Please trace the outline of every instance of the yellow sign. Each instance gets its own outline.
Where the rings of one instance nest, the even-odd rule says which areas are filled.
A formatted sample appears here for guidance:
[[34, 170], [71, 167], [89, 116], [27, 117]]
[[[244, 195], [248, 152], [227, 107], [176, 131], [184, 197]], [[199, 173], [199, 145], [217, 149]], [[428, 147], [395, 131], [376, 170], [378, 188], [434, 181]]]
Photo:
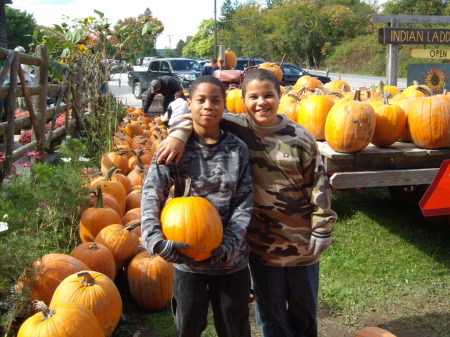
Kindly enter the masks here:
[[446, 59], [450, 58], [450, 50], [446, 49], [411, 49], [410, 52], [410, 56], [414, 58], [419, 58], [438, 59]]

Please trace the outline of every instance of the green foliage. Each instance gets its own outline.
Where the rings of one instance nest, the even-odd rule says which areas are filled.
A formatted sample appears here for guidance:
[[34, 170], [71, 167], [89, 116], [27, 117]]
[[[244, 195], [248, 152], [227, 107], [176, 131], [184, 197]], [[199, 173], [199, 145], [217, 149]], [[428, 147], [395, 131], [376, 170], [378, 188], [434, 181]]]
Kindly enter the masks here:
[[37, 26], [35, 19], [33, 15], [21, 10], [13, 8], [9, 6], [5, 6], [6, 23], [6, 27], [8, 40], [8, 48], [13, 49], [17, 46], [23, 46], [27, 50], [29, 50], [29, 45], [32, 41], [31, 36], [34, 30]]
[[448, 0], [425, 0], [421, 1], [411, 0], [389, 0], [384, 3], [382, 14], [389, 14], [398, 15], [402, 14], [407, 15], [448, 15]]
[[198, 28], [198, 32], [191, 38], [182, 51], [183, 56], [196, 57], [207, 58], [214, 54], [214, 22], [212, 18], [207, 20], [203, 20]]
[[378, 44], [376, 33], [371, 35], [359, 36], [342, 43], [329, 52], [330, 56], [326, 58], [326, 66], [333, 72], [338, 71], [344, 73], [357, 73], [371, 75], [379, 75], [384, 74], [386, 65], [385, 46]]

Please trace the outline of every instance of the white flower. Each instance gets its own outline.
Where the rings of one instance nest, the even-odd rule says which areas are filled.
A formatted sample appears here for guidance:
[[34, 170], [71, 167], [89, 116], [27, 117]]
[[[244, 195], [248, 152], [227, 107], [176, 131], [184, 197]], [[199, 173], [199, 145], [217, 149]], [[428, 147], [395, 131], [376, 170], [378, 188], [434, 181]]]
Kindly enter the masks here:
[[61, 160], [67, 163], [71, 161], [71, 158], [61, 158]]
[[5, 222], [0, 222], [0, 232], [2, 232], [8, 230], [8, 224]]
[[80, 157], [79, 156], [78, 161], [83, 162], [87, 162], [91, 160], [88, 158], [83, 157]]

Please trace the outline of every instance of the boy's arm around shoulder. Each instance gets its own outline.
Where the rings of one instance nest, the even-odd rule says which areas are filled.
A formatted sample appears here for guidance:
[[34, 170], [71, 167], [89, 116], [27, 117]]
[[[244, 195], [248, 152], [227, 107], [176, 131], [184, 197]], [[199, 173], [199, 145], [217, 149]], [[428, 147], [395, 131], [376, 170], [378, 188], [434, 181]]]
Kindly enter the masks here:
[[242, 142], [240, 157], [241, 159], [239, 163], [239, 174], [235, 194], [230, 201], [230, 214], [229, 221], [225, 224], [222, 245], [225, 251], [225, 260], [234, 255], [242, 246], [245, 241], [246, 232], [249, 225], [253, 209], [253, 189], [249, 159], [249, 154], [247, 146]]

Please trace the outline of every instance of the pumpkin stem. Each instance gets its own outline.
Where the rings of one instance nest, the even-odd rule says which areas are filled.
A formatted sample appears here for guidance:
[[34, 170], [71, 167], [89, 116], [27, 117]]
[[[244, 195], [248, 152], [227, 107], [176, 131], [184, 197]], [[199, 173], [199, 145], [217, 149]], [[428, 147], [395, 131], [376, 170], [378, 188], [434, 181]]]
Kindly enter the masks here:
[[51, 318], [55, 313], [55, 311], [54, 310], [50, 310], [47, 306], [43, 301], [34, 301], [34, 305], [37, 310], [41, 311], [44, 317], [44, 320]]
[[191, 178], [187, 177], [186, 180], [186, 184], [184, 192], [182, 197], [186, 197], [190, 196], [191, 188]]
[[360, 89], [356, 89], [355, 91], [354, 100], [357, 101], [361, 101], [361, 91]]
[[113, 166], [109, 168], [104, 178], [105, 181], [111, 181], [111, 178], [114, 173], [118, 170], [120, 170], [115, 166]]
[[84, 271], [84, 272], [77, 273], [77, 277], [82, 277], [84, 276], [82, 283], [83, 283], [85, 287], [88, 286], [93, 286], [95, 283], [94, 279], [88, 271]]
[[100, 249], [94, 241], [90, 246], [89, 244], [89, 249], [95, 251]]
[[138, 221], [134, 223], [133, 223], [130, 225], [126, 227], [125, 226], [125, 230], [131, 231], [133, 229], [141, 225], [141, 223], [142, 222]]
[[103, 201], [101, 186], [102, 185], [97, 185], [97, 199], [95, 208], [104, 208]]

